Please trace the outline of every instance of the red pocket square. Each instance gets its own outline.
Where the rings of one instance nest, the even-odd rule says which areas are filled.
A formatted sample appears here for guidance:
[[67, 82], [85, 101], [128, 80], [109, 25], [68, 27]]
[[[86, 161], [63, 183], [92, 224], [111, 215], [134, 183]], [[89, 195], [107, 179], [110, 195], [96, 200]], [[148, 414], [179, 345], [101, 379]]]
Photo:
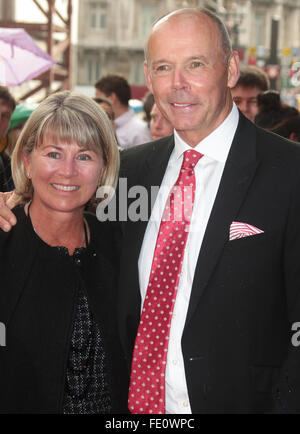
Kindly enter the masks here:
[[229, 241], [233, 240], [258, 234], [265, 232], [261, 230], [254, 226], [250, 225], [246, 223], [236, 222], [232, 222], [231, 226], [230, 227], [230, 232]]

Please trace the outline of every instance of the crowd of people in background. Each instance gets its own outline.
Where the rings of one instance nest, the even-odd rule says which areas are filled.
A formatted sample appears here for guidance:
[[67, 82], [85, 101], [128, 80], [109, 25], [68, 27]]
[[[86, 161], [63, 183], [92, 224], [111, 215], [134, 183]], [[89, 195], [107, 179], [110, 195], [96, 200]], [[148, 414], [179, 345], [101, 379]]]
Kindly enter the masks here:
[[246, 117], [260, 127], [268, 130], [296, 142], [300, 142], [300, 115], [298, 109], [290, 106], [282, 101], [279, 92], [270, 89], [270, 82], [266, 73], [256, 66], [249, 66], [241, 68], [239, 80], [236, 85], [232, 90], [233, 99], [237, 106]]
[[120, 147], [124, 149], [150, 141], [150, 134], [146, 122], [136, 116], [133, 110], [129, 106], [129, 101], [131, 98], [131, 89], [129, 84], [125, 77], [115, 74], [108, 74], [95, 83], [96, 98], [104, 98], [109, 100], [112, 105], [114, 113], [114, 123], [117, 140]]

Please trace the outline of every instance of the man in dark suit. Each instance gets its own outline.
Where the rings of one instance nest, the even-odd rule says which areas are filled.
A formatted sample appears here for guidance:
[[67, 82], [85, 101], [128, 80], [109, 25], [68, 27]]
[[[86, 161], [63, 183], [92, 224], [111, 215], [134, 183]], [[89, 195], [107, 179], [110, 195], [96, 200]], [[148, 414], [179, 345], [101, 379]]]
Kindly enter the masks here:
[[[300, 285], [300, 151], [299, 146], [258, 128], [245, 118], [232, 103], [230, 90], [238, 80], [238, 57], [231, 49], [227, 33], [219, 19], [206, 10], [184, 9], [169, 14], [154, 25], [147, 44], [145, 70], [148, 85], [162, 113], [175, 127], [174, 135], [122, 152], [121, 176], [127, 179], [128, 188], [142, 186], [148, 192], [149, 218], [140, 221], [130, 218], [117, 224], [121, 234], [119, 312], [121, 338], [131, 372], [129, 408], [132, 413], [233, 413], [300, 412], [299, 346], [295, 335], [300, 319], [299, 289]], [[187, 190], [187, 197], [176, 207], [192, 210], [191, 217], [176, 215], [174, 183], [177, 189]], [[160, 186], [152, 211], [150, 206], [152, 190], [156, 186]], [[129, 198], [129, 211], [135, 201]], [[0, 210], [3, 216], [8, 216], [7, 210]], [[168, 207], [171, 219], [164, 213]]]
[[[150, 194], [151, 187], [160, 186], [150, 221], [126, 222], [122, 224], [123, 237], [121, 258], [119, 311], [121, 335], [129, 365], [134, 354], [129, 402], [130, 411], [137, 413], [160, 412], [149, 406], [147, 395], [159, 402], [159, 392], [151, 393], [152, 379], [160, 377], [150, 368], [153, 356], [148, 356], [152, 348], [143, 332], [147, 315], [151, 315], [148, 308], [141, 310], [141, 305], [149, 295], [151, 275], [155, 258], [162, 213], [170, 189], [177, 179], [185, 150], [192, 149], [204, 154], [195, 167], [196, 184], [192, 226], [185, 247], [175, 304], [171, 316], [163, 385], [164, 413], [216, 413], [298, 412], [300, 408], [300, 350], [291, 339], [296, 324], [300, 319], [300, 172], [300, 147], [255, 127], [232, 104], [230, 90], [238, 80], [238, 57], [231, 49], [226, 32], [220, 21], [208, 12], [186, 9], [168, 15], [154, 25], [147, 45], [145, 71], [148, 85], [160, 110], [176, 129], [174, 135], [123, 153], [121, 176], [127, 178], [128, 189], [136, 185], [144, 186]], [[142, 311], [142, 325], [138, 329]], [[155, 342], [155, 333], [149, 337]], [[139, 350], [145, 363], [139, 359]], [[158, 358], [153, 365], [159, 366]]]

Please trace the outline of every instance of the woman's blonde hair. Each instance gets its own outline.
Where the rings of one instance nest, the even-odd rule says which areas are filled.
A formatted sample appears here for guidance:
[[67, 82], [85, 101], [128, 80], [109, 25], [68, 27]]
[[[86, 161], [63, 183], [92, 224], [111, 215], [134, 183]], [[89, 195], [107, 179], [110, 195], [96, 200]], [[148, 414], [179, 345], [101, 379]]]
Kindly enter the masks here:
[[29, 156], [33, 150], [42, 144], [45, 139], [50, 140], [52, 144], [67, 143], [75, 143], [84, 148], [95, 152], [103, 158], [105, 170], [99, 185], [115, 188], [117, 182], [119, 167], [119, 151], [111, 124], [103, 109], [89, 97], [71, 91], [63, 91], [47, 97], [33, 112], [24, 126], [12, 155], [12, 174], [15, 186], [15, 192], [18, 202], [23, 202], [32, 198], [33, 194], [32, 182], [26, 175], [23, 159], [23, 155]]

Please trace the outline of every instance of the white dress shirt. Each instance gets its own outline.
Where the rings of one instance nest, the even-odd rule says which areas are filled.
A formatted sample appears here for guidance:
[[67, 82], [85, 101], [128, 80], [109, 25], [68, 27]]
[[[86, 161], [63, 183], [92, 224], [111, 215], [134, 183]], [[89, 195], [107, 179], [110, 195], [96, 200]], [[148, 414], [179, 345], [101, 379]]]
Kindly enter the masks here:
[[[166, 368], [166, 413], [179, 414], [191, 413], [181, 346], [181, 340], [187, 313], [196, 265], [206, 227], [216, 196], [225, 164], [238, 123], [239, 115], [235, 103], [230, 113], [220, 126], [198, 144], [194, 149], [203, 154], [195, 168], [196, 187], [194, 204], [190, 230], [185, 249], [181, 278], [179, 284], [171, 325]], [[139, 280], [141, 292], [142, 305], [146, 294], [159, 227], [166, 200], [171, 189], [178, 178], [183, 159], [183, 153], [191, 147], [181, 139], [176, 131], [174, 131], [175, 145], [172, 153], [147, 226], [139, 258]]]
[[151, 141], [150, 131], [146, 122], [141, 119], [136, 115], [132, 109], [129, 110], [117, 118], [116, 118], [114, 122], [117, 139], [119, 146], [123, 149], [129, 148], [133, 146], [139, 145]]

